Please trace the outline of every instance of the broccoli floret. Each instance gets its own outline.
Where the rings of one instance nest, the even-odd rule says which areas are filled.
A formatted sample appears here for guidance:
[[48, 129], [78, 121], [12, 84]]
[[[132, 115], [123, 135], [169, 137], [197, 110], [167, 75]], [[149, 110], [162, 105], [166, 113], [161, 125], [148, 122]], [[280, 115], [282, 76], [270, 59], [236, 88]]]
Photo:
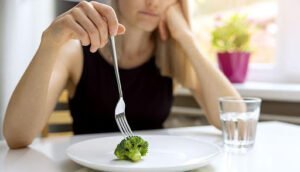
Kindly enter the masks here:
[[124, 160], [130, 160], [134, 162], [141, 160], [141, 157], [146, 155], [148, 151], [148, 142], [142, 139], [141, 137], [137, 136], [132, 136], [134, 137], [127, 138], [122, 140], [117, 146], [114, 153], [119, 159]]

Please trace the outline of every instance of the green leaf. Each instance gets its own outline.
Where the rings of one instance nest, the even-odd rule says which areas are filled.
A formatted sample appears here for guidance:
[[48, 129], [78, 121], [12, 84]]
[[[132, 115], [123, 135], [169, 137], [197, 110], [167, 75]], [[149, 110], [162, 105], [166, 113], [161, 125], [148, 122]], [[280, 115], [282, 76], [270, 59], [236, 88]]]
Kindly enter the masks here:
[[224, 25], [216, 27], [212, 32], [211, 35], [212, 36], [211, 43], [216, 50], [222, 52], [243, 51], [249, 51], [250, 49], [249, 44], [250, 46], [250, 36], [249, 25], [247, 21], [247, 17], [245, 15], [235, 14], [229, 18], [225, 21]]

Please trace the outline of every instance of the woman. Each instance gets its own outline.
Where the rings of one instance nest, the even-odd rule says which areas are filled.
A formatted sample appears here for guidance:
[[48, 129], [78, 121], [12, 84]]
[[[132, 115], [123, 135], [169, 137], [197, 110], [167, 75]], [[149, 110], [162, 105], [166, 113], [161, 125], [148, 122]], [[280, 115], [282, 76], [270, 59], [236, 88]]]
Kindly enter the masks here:
[[14, 91], [7, 109], [4, 124], [4, 134], [8, 144], [12, 148], [19, 148], [29, 145], [37, 134], [41, 131], [53, 109], [61, 92], [64, 88], [68, 89], [70, 100], [70, 108], [73, 119], [73, 129], [75, 134], [117, 131], [117, 126], [114, 120], [114, 109], [118, 99], [118, 94], [112, 66], [112, 59], [107, 44], [109, 35], [116, 36], [120, 71], [126, 105], [126, 116], [133, 130], [161, 128], [163, 123], [170, 111], [172, 100], [173, 85], [177, 82], [190, 89], [196, 99], [205, 111], [209, 122], [217, 127], [220, 127], [217, 98], [221, 96], [238, 96], [238, 94], [225, 77], [217, 70], [203, 57], [190, 29], [186, 18], [186, 1], [168, 0], [161, 1], [157, 0], [116, 0], [111, 2], [115, 10], [106, 5], [95, 2], [81, 2], [75, 7], [55, 19], [49, 27], [44, 31], [40, 45], [31, 63]]

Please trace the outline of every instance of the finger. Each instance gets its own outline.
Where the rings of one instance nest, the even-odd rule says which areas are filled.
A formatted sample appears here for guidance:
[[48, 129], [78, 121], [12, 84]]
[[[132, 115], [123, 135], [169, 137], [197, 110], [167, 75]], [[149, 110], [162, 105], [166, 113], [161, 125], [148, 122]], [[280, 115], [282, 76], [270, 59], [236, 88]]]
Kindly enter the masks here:
[[99, 37], [100, 37], [99, 33], [96, 27], [92, 22], [83, 12], [80, 8], [74, 8], [73, 12], [72, 10], [72, 15], [73, 15], [76, 21], [77, 22], [85, 29], [89, 36], [91, 43], [90, 51], [92, 52], [96, 52], [99, 47], [100, 49], [100, 41]]
[[108, 41], [108, 28], [107, 24], [100, 15], [94, 7], [89, 3], [82, 3], [81, 7], [86, 14], [87, 16], [93, 23], [97, 28], [98, 31], [100, 35], [99, 37], [100, 41], [100, 48], [104, 47], [105, 45]]
[[120, 24], [119, 23], [118, 28], [117, 34], [120, 35], [124, 34], [126, 31], [126, 29], [124, 25]]
[[94, 7], [98, 12], [102, 16], [106, 18], [108, 24], [109, 32], [111, 36], [116, 36], [117, 32], [118, 32], [118, 28], [119, 24], [116, 14], [112, 7], [96, 2], [92, 1], [94, 2], [91, 2]]
[[164, 41], [166, 41], [168, 39], [168, 35], [167, 26], [165, 21], [161, 20], [159, 24], [159, 27], [158, 27], [161, 40]]
[[88, 34], [75, 20], [71, 15], [66, 15], [63, 20], [64, 20], [65, 24], [66, 24], [67, 28], [71, 30], [71, 37], [77, 39], [79, 39], [82, 45], [85, 46], [89, 45], [90, 44], [90, 40]]

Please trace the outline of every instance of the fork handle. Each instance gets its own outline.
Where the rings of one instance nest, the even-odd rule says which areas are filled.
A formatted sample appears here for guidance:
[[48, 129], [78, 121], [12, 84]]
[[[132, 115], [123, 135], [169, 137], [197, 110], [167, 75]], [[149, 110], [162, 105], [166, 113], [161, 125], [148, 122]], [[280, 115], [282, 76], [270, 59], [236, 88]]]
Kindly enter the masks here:
[[119, 73], [118, 66], [117, 56], [115, 44], [115, 40], [114, 36], [110, 36], [109, 40], [110, 40], [112, 55], [114, 70], [115, 70], [115, 74], [117, 82], [119, 95], [121, 97], [123, 97], [122, 89], [121, 84]]

